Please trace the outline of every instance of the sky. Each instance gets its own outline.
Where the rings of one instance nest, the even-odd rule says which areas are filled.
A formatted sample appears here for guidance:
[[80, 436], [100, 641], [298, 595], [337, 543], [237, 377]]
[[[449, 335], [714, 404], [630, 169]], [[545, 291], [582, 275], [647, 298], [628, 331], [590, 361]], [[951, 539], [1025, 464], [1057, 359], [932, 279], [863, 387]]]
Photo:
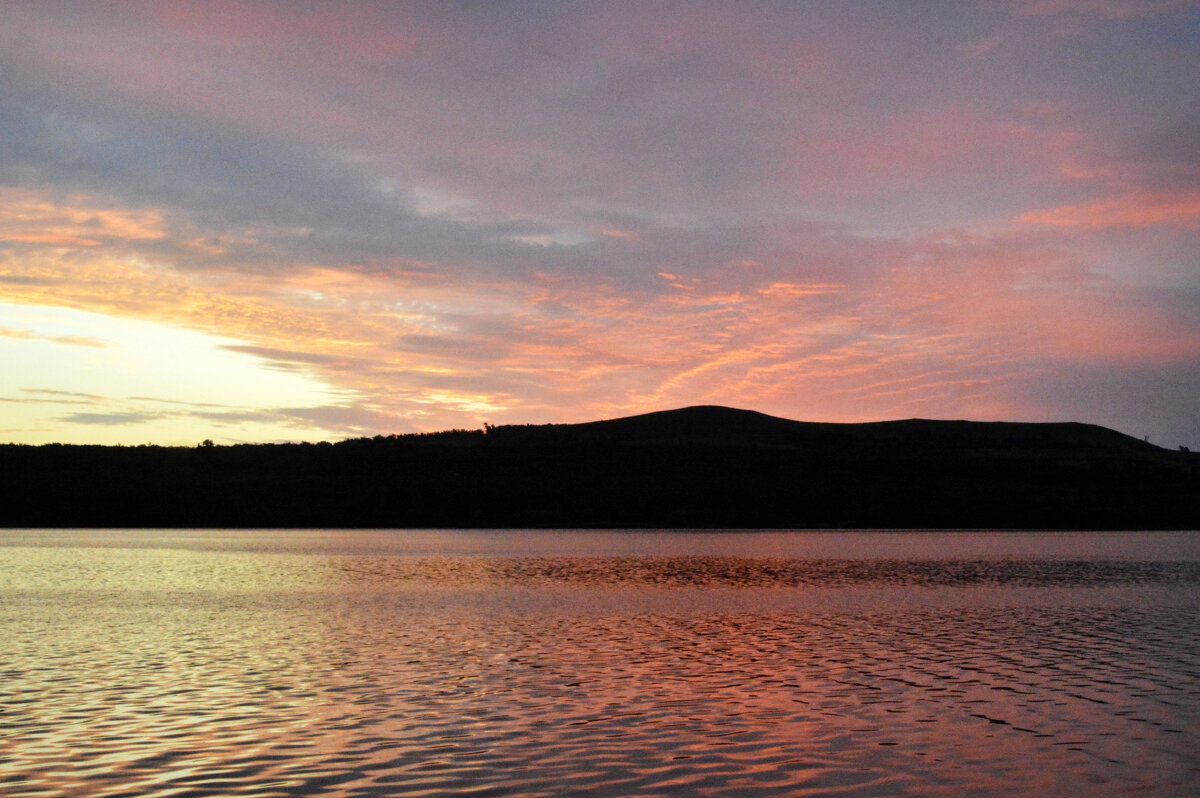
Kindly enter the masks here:
[[321, 440], [511, 423], [577, 422], [706, 403], [735, 406], [800, 420], [850, 422], [906, 418], [1084, 422], [1107, 426], [1166, 447], [1200, 445], [1200, 5], [1190, 1], [1046, 0], [923, 2], [80, 2], [6, 0], [0, 7], [0, 441], [125, 444]]

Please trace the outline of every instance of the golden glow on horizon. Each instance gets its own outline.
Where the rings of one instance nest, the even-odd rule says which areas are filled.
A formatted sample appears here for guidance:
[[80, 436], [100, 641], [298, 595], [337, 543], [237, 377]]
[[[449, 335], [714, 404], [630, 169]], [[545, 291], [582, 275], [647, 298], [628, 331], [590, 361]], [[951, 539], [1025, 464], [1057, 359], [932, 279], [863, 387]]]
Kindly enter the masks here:
[[253, 418], [256, 411], [335, 402], [340, 398], [336, 392], [311, 377], [267, 368], [260, 359], [223, 349], [237, 342], [155, 323], [52, 307], [0, 305], [0, 321], [6, 330], [25, 334], [0, 336], [0, 359], [7, 365], [0, 386], [5, 422], [0, 435], [11, 442], [144, 443], [195, 444], [199, 435], [219, 440], [293, 439], [299, 437], [323, 437], [320, 430], [268, 417]]

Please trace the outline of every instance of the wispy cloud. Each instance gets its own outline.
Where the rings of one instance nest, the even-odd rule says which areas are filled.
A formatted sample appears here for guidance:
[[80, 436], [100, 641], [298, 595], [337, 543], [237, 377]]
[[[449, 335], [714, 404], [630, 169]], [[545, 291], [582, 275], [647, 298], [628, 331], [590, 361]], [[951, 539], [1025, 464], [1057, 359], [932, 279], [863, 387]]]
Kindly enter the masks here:
[[0, 327], [0, 337], [31, 341], [40, 341], [71, 346], [77, 346], [97, 348], [105, 348], [109, 344], [96, 338], [79, 336], [56, 336], [40, 335], [28, 330], [12, 329]]

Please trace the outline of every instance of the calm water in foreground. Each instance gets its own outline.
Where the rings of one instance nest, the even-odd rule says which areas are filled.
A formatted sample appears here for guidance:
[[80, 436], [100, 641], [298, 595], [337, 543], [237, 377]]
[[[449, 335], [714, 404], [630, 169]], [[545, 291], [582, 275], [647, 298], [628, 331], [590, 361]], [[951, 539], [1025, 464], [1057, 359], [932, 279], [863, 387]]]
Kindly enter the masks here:
[[561, 795], [1185, 795], [1200, 790], [1200, 533], [840, 533], [12, 531], [0, 533], [0, 793], [7, 796]]

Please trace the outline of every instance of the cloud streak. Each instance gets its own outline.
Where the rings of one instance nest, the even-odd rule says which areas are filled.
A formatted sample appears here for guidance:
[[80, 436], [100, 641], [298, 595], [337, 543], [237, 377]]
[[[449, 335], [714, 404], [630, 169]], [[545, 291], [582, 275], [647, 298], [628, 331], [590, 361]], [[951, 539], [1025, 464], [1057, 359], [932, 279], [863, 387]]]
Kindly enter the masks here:
[[109, 345], [101, 340], [90, 337], [65, 335], [61, 336], [54, 336], [40, 335], [28, 330], [12, 329], [0, 327], [0, 337], [29, 341], [41, 341], [71, 346], [78, 346], [96, 348], [105, 348]]

